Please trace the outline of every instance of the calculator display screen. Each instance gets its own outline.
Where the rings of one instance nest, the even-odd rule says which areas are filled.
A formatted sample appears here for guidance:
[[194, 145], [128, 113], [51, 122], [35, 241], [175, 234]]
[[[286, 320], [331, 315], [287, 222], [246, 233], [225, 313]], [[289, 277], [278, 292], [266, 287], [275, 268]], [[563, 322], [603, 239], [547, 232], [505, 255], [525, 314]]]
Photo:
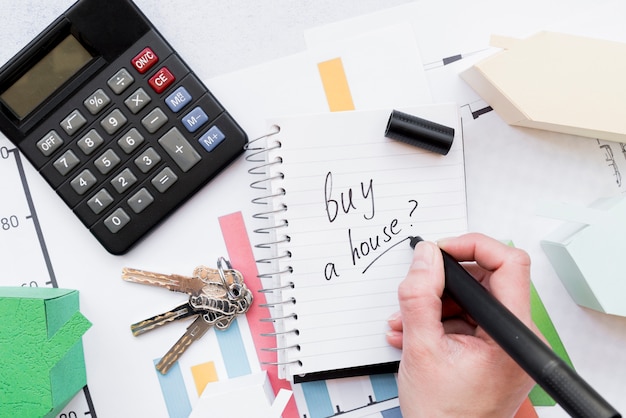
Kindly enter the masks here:
[[80, 43], [74, 36], [69, 35], [42, 58], [4, 92], [0, 96], [2, 100], [15, 114], [20, 120], [24, 118], [89, 62], [93, 57]]

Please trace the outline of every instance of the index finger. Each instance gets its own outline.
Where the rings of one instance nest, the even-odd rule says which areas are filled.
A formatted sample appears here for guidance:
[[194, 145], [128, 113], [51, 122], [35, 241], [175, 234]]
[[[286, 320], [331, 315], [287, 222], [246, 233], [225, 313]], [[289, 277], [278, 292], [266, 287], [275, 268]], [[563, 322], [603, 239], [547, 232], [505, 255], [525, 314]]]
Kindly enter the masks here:
[[491, 293], [524, 322], [530, 324], [530, 259], [527, 253], [519, 249], [508, 246], [497, 240], [478, 233], [471, 233], [459, 237], [443, 240], [438, 243], [440, 248], [448, 253], [458, 261], [474, 261], [483, 269], [490, 272], [489, 285]]
[[530, 260], [527, 254], [522, 250], [506, 245], [495, 239], [479, 233], [470, 233], [454, 238], [450, 238], [438, 241], [438, 246], [455, 258], [458, 262], [467, 261], [475, 261], [483, 268], [489, 271], [495, 271], [504, 266], [510, 264], [523, 269], [529, 268], [530, 264]]

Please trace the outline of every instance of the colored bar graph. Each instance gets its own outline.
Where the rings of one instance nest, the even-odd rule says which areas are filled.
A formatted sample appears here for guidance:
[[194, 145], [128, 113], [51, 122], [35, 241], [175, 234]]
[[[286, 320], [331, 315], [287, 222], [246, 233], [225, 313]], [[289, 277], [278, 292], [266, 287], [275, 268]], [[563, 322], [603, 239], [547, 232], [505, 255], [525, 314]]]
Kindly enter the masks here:
[[380, 375], [374, 375], [370, 376], [371, 385], [374, 391], [375, 400], [378, 402], [398, 397], [398, 389], [395, 376], [394, 374], [382, 374]]
[[355, 110], [355, 108], [341, 57], [318, 63], [318, 69], [324, 89], [329, 107], [331, 112]]
[[316, 381], [303, 383], [301, 385], [309, 412], [311, 418], [321, 418], [331, 416], [335, 413], [334, 412], [329, 392], [325, 381]]
[[207, 384], [218, 381], [218, 378], [216, 369], [215, 364], [212, 360], [208, 362], [199, 364], [191, 367], [191, 372], [193, 377], [197, 393], [199, 397], [204, 390]]
[[[232, 378], [250, 374], [251, 369], [238, 322], [236, 319], [226, 331], [215, 331], [220, 349], [220, 353], [228, 378]], [[165, 376], [155, 369], [169, 414], [170, 418], [188, 417], [191, 412], [191, 403], [188, 391], [194, 389], [186, 387], [180, 365], [178, 361]], [[196, 393], [200, 395], [208, 383], [218, 380], [214, 362], [205, 362], [191, 367], [190, 371], [194, 380]], [[158, 363], [159, 359], [154, 359], [154, 365]]]
[[[258, 292], [262, 289], [254, 256], [241, 211], [232, 214], [220, 217], [219, 221], [231, 264], [244, 275], [246, 284], [255, 297], [255, 301], [247, 313], [247, 317], [258, 359], [262, 364], [263, 369], [267, 372], [268, 378], [275, 394], [282, 388], [291, 390], [290, 382], [278, 378], [278, 371], [276, 366], [271, 366], [262, 363], [276, 362], [276, 352], [261, 350], [270, 346], [275, 347], [275, 339], [273, 345], [269, 337], [263, 337], [262, 334], [274, 331], [273, 324], [259, 320], [270, 316], [268, 308], [262, 306], [266, 301], [263, 293]], [[293, 396], [282, 414], [282, 418], [299, 418], [299, 413]]]
[[250, 364], [247, 357], [240, 330], [238, 321], [234, 320], [229, 328], [223, 331], [215, 331], [220, 348], [221, 353], [227, 372], [228, 378], [232, 378], [250, 374], [251, 370]]
[[380, 412], [383, 418], [402, 418], [402, 414], [400, 410], [400, 407], [395, 407], [395, 408]]
[[[182, 372], [178, 362], [172, 366], [167, 374], [163, 375], [155, 369], [161, 388], [168, 412], [170, 418], [188, 418], [192, 410], [191, 404], [183, 378]], [[155, 366], [161, 360], [158, 358], [153, 360]]]
[[[163, 375], [155, 369], [167, 409], [170, 418], [186, 418], [192, 413], [192, 400], [196, 395], [200, 396], [207, 384], [219, 380], [215, 361], [208, 361], [212, 358], [219, 358], [222, 362], [228, 378], [232, 378], [247, 375], [252, 373], [250, 362], [242, 336], [242, 329], [236, 319], [227, 330], [222, 331], [214, 330], [219, 347], [219, 352], [207, 353], [205, 361], [192, 366], [188, 369], [182, 369], [179, 362], [175, 363], [166, 375]], [[222, 225], [224, 235], [234, 237], [238, 240], [242, 239], [240, 229], [245, 227], [240, 215], [240, 222], [235, 218], [235, 222], [231, 223], [232, 229], [228, 226]], [[193, 379], [193, 384], [186, 385], [184, 378], [190, 374]], [[238, 247], [243, 244], [237, 242], [230, 244]], [[244, 238], [250, 247], [246, 234]], [[154, 364], [156, 365], [160, 359], [155, 359]], [[253, 257], [251, 263], [256, 267]], [[291, 417], [298, 417], [296, 408], [296, 414]], [[284, 418], [292, 418], [284, 414]]]

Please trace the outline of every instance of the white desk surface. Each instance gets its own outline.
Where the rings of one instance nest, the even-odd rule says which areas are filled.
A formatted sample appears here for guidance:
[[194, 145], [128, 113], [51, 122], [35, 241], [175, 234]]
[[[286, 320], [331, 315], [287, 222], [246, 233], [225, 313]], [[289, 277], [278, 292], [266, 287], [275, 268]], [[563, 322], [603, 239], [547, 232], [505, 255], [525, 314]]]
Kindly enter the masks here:
[[[202, 77], [209, 78], [299, 52], [306, 48], [302, 31], [321, 25], [410, 2], [406, 0], [352, 0], [346, 1], [324, 0], [298, 2], [291, 0], [239, 1], [196, 1], [184, 0], [166, 3], [153, 0], [136, 0], [139, 6], [180, 53], [184, 57], [211, 53], [212, 67], [202, 69]], [[514, 165], [496, 164], [492, 167], [474, 165], [479, 152], [489, 152], [488, 143], [474, 149], [468, 140], [467, 147], [468, 197], [470, 208], [470, 226], [483, 232], [510, 239], [530, 253], [533, 258], [533, 279], [576, 368], [598, 391], [602, 393], [622, 412], [626, 412], [626, 353], [626, 318], [610, 316], [578, 307], [570, 298], [539, 247], [538, 240], [531, 241], [515, 236], [524, 226], [515, 224], [519, 222], [513, 212], [499, 211], [497, 205], [508, 208], [510, 203], [502, 200], [497, 191], [505, 186], [499, 183], [507, 180], [492, 178], [484, 174], [483, 170], [508, 168], [512, 188], [526, 177], [532, 178], [532, 161], [523, 161], [527, 166], [517, 169]], [[19, 2], [0, 0], [0, 63], [4, 63], [62, 12], [72, 4], [73, 0], [51, 0], [44, 2], [29, 0]], [[568, 144], [558, 134], [546, 135], [529, 130], [525, 132], [530, 147], [535, 146], [539, 152]], [[477, 201], [490, 196], [472, 197], [473, 181], [494, 182], [494, 199], [487, 203]], [[572, 8], [584, 17], [586, 9], [592, 16], [598, 3], [577, 0]], [[524, 2], [507, 1], [499, 12], [515, 14], [523, 7]], [[483, 221], [472, 223], [472, 215], [485, 208], [494, 218], [491, 224]], [[543, 237], [554, 228], [554, 222], [540, 222], [533, 227], [538, 229], [536, 236]], [[573, 201], [583, 201], [587, 196], [577, 196], [574, 188], [559, 191], [558, 196], [564, 197], [568, 191], [573, 193]], [[460, 21], [464, 18], [450, 9], [450, 14], [442, 17], [442, 21]], [[609, 35], [626, 41], [626, 29], [622, 28]], [[592, 20], [589, 24], [592, 29], [604, 30], [602, 20]], [[541, 416], [565, 416], [557, 411], [547, 411]], [[462, 37], [464, 33], [459, 33], [451, 26], [450, 37]], [[490, 132], [476, 132], [469, 134], [490, 136]], [[505, 126], [502, 131], [493, 135], [500, 135], [509, 128]], [[607, 186], [606, 191], [614, 191]]]

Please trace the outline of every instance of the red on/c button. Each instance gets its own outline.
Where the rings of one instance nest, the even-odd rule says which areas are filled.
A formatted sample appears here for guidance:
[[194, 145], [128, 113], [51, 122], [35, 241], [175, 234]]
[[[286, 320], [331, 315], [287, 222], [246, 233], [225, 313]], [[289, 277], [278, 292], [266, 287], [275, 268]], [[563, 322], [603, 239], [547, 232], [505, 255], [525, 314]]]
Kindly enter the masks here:
[[175, 81], [175, 76], [166, 68], [168, 67], [163, 67], [154, 75], [148, 80], [149, 84], [155, 92], [159, 94], [162, 92], [170, 85]]
[[132, 64], [139, 73], [143, 74], [149, 70], [159, 59], [157, 55], [152, 51], [150, 47], [147, 47], [131, 60]]

